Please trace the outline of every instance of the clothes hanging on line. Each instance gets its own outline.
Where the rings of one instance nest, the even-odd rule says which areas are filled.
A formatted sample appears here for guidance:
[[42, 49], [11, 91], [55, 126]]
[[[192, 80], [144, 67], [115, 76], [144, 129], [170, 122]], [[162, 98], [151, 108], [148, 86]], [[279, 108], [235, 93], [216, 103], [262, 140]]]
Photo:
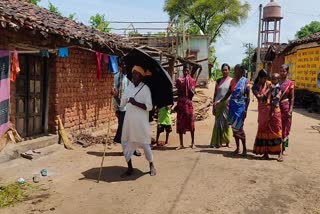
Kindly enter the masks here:
[[49, 58], [49, 51], [47, 50], [40, 50], [39, 54], [40, 54], [41, 57]]
[[113, 55], [110, 55], [109, 58], [109, 64], [108, 68], [109, 72], [112, 72], [110, 73], [114, 74], [118, 73], [118, 57]]
[[11, 53], [11, 72], [10, 79], [11, 81], [15, 81], [16, 79], [17, 74], [20, 72], [20, 68], [19, 64], [18, 53], [17, 51], [13, 51], [15, 52]]
[[9, 68], [10, 59], [9, 55], [9, 51], [4, 50], [0, 50], [0, 138], [9, 128], [9, 107], [10, 89]]
[[58, 48], [58, 57], [62, 58], [66, 58], [69, 57], [69, 49], [66, 47], [62, 47], [64, 48]]
[[102, 70], [101, 66], [102, 62], [102, 58], [103, 54], [99, 52], [96, 52], [97, 66], [97, 76], [98, 80], [102, 80]]

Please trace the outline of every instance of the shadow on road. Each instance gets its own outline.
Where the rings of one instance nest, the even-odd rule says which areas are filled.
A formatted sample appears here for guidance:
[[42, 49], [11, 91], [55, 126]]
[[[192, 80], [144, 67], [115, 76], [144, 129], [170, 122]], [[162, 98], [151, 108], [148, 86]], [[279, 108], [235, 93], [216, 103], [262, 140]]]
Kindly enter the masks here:
[[232, 151], [216, 150], [210, 149], [212, 150], [201, 150], [197, 152], [204, 153], [208, 153], [212, 154], [223, 155], [224, 157], [238, 159], [258, 160], [269, 161], [274, 161], [278, 159], [276, 158], [272, 157], [268, 157], [270, 158], [266, 160], [261, 157], [263, 156], [258, 156], [252, 153], [254, 151], [250, 150], [247, 150], [247, 155], [245, 156], [240, 155], [242, 154], [234, 154], [234, 152]]
[[176, 150], [177, 147], [162, 146], [158, 146], [156, 145], [151, 147], [153, 151], [154, 150], [165, 151], [169, 151]]
[[[106, 152], [105, 156], [123, 156], [123, 153], [121, 152]], [[89, 155], [93, 155], [96, 156], [101, 157], [103, 156], [103, 152], [90, 151], [86, 153]]]
[[249, 153], [250, 152], [252, 151], [248, 150], [248, 154], [245, 156], [240, 155], [242, 154], [234, 154], [234, 152], [232, 151], [217, 150], [209, 149], [205, 150], [201, 150], [197, 152], [204, 153], [208, 153], [212, 154], [223, 155], [224, 157], [238, 159], [244, 159], [253, 160], [260, 159], [254, 155]]
[[207, 149], [211, 148], [211, 146], [209, 145], [196, 145], [196, 148]]
[[308, 117], [309, 117], [320, 120], [320, 113], [312, 113], [308, 112], [308, 110], [304, 108], [294, 108], [293, 111], [298, 114]]
[[[131, 181], [136, 180], [141, 177], [147, 174], [149, 174], [149, 172], [143, 172], [138, 169], [134, 169], [134, 174], [128, 177], [122, 178], [121, 179], [121, 175], [128, 169], [126, 167], [118, 166], [111, 166], [107, 167], [103, 167], [103, 168], [100, 181], [102, 181], [110, 183], [114, 182]], [[97, 180], [100, 168], [98, 166], [97, 168], [93, 168], [83, 172], [82, 173], [84, 177], [79, 179], [80, 180], [92, 180], [96, 181]]]

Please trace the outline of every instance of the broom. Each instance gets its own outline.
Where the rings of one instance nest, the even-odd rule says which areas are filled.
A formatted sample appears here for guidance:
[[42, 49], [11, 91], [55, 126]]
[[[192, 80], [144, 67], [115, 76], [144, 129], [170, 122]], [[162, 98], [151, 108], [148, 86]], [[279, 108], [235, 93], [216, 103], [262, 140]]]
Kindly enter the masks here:
[[71, 142], [70, 142], [66, 132], [63, 126], [60, 116], [57, 116], [58, 122], [58, 126], [59, 134], [64, 144], [65, 148], [69, 150], [73, 150], [73, 148]]
[[[107, 132], [106, 139], [103, 140], [105, 141], [103, 154], [101, 164], [98, 177], [97, 182], [98, 183], [99, 183], [101, 176], [103, 168], [104, 158], [105, 160], [106, 149], [109, 137], [110, 130], [110, 126], [111, 120], [109, 117], [108, 123], [108, 127]], [[109, 109], [111, 112], [112, 101], [110, 101]]]

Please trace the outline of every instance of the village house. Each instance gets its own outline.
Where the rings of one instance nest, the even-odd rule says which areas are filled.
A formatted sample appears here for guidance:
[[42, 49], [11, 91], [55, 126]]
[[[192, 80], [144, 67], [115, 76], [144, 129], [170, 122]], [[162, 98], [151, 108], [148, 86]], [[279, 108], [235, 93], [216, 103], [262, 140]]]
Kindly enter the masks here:
[[[208, 58], [210, 57], [209, 49], [210, 45], [210, 37], [206, 35], [187, 35], [187, 40], [185, 44], [183, 43], [179, 44], [178, 51], [179, 49], [178, 54], [181, 55], [186, 55], [187, 57], [191, 57], [192, 60], [197, 62], [201, 67], [201, 72], [198, 77], [197, 81], [197, 85], [203, 86], [207, 86], [211, 71], [210, 66], [208, 62]], [[181, 70], [179, 75], [181, 76], [182, 74], [182, 70]], [[185, 48], [186, 49], [186, 53], [184, 53]]]
[[[295, 94], [296, 98], [295, 101], [297, 106], [302, 106], [306, 107], [311, 111], [319, 111], [320, 105], [320, 37], [320, 33], [316, 33], [305, 38], [292, 41], [288, 44], [274, 44], [267, 48], [261, 49], [261, 56], [262, 66], [269, 72], [279, 72], [281, 65], [285, 64], [289, 64], [289, 78], [295, 82]], [[254, 60], [257, 58], [255, 53]]]
[[[61, 118], [65, 128], [70, 133], [78, 132], [82, 130], [92, 130], [102, 128], [109, 120], [114, 121], [114, 113], [110, 103], [112, 102], [111, 93], [113, 86], [113, 75], [109, 72], [105, 63], [101, 63], [101, 73], [98, 72], [96, 52], [119, 56], [123, 55], [122, 49], [126, 49], [119, 36], [103, 33], [85, 25], [54, 14], [43, 8], [18, 0], [0, 0], [0, 50], [10, 50], [10, 54], [17, 50], [20, 70], [14, 81], [10, 81], [10, 103], [9, 107], [10, 123], [24, 139], [28, 139], [53, 133], [57, 133], [57, 116]], [[8, 70], [0, 69], [2, 78], [8, 77]], [[62, 57], [59, 51], [64, 52]], [[1, 88], [2, 92], [6, 90]]]
[[295, 82], [296, 92], [296, 100], [297, 104], [307, 107], [310, 111], [314, 111], [319, 112], [320, 106], [320, 33], [315, 33], [305, 38], [296, 40], [288, 44], [288, 46], [282, 51], [281, 55], [283, 55], [285, 59], [285, 63], [289, 65], [290, 70], [289, 77], [291, 79]]

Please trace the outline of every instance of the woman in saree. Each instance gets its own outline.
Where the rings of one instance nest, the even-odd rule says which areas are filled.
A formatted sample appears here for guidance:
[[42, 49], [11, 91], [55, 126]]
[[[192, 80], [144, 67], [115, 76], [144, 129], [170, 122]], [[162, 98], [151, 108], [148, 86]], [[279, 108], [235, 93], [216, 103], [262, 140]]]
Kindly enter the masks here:
[[194, 123], [195, 119], [194, 114], [192, 99], [195, 93], [195, 89], [196, 83], [194, 79], [190, 76], [191, 69], [189, 64], [183, 64], [183, 77], [177, 79], [175, 84], [178, 91], [178, 98], [177, 105], [175, 109], [177, 112], [177, 119], [176, 124], [177, 128], [177, 132], [179, 135], [180, 145], [177, 150], [184, 148], [183, 137], [184, 134], [189, 131], [191, 134], [191, 148], [195, 148], [194, 139], [195, 127]]
[[280, 71], [280, 75], [281, 79], [280, 83], [281, 87], [282, 96], [280, 100], [280, 105], [282, 124], [282, 145], [283, 143], [282, 149], [283, 155], [285, 155], [285, 151], [288, 146], [289, 142], [289, 136], [291, 128], [292, 120], [292, 114], [294, 102], [294, 82], [288, 79], [289, 68], [288, 65], [282, 65]]
[[[228, 148], [229, 146], [231, 134], [231, 129], [229, 125], [229, 107], [228, 109], [229, 101], [227, 100], [225, 101], [220, 103], [213, 107], [213, 115], [215, 115], [215, 122], [212, 135], [211, 142], [210, 144], [212, 148], [217, 147], [215, 148], [220, 148], [224, 143]], [[232, 78], [230, 77], [229, 76], [230, 66], [227, 64], [223, 64], [221, 67], [221, 72], [222, 70], [223, 77], [217, 80], [213, 99], [214, 103], [221, 99], [225, 96], [229, 89]]]
[[224, 98], [215, 102], [215, 106], [217, 106], [221, 103], [225, 101], [230, 97], [229, 106], [229, 120], [233, 132], [233, 136], [235, 139], [237, 148], [234, 153], [238, 154], [240, 150], [239, 146], [241, 141], [243, 146], [243, 150], [242, 154], [245, 156], [247, 154], [246, 143], [246, 136], [244, 130], [244, 122], [247, 115], [247, 111], [250, 101], [250, 84], [248, 79], [243, 76], [245, 71], [242, 65], [238, 64], [235, 67], [235, 78], [231, 81], [229, 89]]
[[269, 154], [279, 155], [278, 157], [278, 161], [282, 161], [282, 134], [281, 113], [279, 107], [272, 107], [272, 99], [274, 98], [269, 95], [272, 87], [271, 82], [267, 81], [268, 75], [267, 70], [263, 69], [259, 71], [258, 76], [255, 81], [252, 90], [254, 94], [258, 101], [258, 129], [254, 145], [253, 153], [259, 155], [263, 155], [263, 159], [269, 159]]

